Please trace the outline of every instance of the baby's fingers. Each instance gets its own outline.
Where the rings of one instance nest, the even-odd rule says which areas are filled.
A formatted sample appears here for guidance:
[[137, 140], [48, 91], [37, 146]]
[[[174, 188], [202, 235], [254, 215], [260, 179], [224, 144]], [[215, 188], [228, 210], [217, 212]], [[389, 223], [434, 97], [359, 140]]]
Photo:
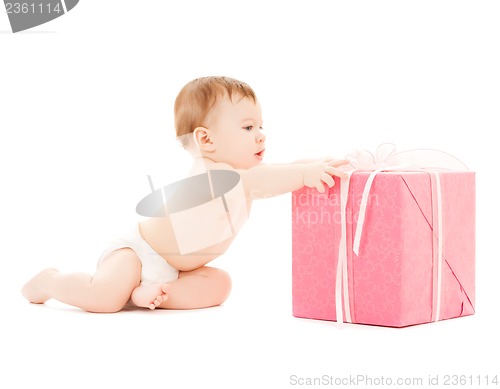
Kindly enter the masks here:
[[331, 175], [327, 174], [328, 173], [323, 173], [321, 176], [321, 180], [328, 185], [329, 188], [333, 187], [335, 184], [334, 180]]
[[346, 159], [338, 160], [333, 159], [329, 161], [326, 163], [330, 166], [337, 167], [349, 164], [349, 160]]
[[323, 183], [321, 180], [316, 186], [316, 188], [319, 193], [323, 193], [325, 192], [325, 188]]
[[347, 176], [348, 175], [344, 172], [332, 166], [327, 166], [327, 168], [325, 170], [328, 174], [340, 177], [341, 178], [346, 178]]

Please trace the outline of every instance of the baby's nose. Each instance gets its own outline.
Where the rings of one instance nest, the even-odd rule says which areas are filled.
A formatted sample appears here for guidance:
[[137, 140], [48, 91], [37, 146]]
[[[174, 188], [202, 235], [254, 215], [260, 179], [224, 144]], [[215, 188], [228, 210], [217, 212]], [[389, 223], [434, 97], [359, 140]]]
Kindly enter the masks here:
[[260, 132], [256, 135], [256, 139], [257, 143], [262, 143], [264, 142], [266, 138], [265, 134], [259, 131]]

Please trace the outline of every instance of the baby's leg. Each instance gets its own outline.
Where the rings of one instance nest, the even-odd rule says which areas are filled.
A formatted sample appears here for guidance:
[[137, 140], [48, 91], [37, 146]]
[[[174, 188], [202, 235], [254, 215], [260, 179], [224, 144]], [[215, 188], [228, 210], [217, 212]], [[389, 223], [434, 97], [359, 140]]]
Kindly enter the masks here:
[[180, 271], [178, 279], [168, 284], [170, 287], [167, 300], [160, 303], [158, 308], [173, 309], [190, 309], [203, 308], [220, 305], [227, 299], [231, 289], [231, 281], [229, 276], [224, 270], [206, 266], [190, 271]]
[[133, 290], [139, 285], [141, 274], [141, 263], [134, 251], [126, 248], [112, 252], [99, 266], [94, 276], [84, 273], [60, 274], [56, 269], [48, 269], [40, 273], [27, 283], [22, 290], [23, 295], [30, 301], [34, 303], [43, 303], [52, 298], [67, 304], [72, 305], [91, 312], [116, 312], [122, 309], [129, 299]]

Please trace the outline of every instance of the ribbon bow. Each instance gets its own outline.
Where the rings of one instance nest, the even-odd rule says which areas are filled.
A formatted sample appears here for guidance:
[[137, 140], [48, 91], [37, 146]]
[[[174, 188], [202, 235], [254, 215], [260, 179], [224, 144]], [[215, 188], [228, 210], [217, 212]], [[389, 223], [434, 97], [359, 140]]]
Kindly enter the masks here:
[[391, 143], [385, 143], [378, 146], [375, 155], [366, 150], [354, 150], [347, 154], [346, 158], [350, 161], [351, 166], [356, 170], [384, 170], [387, 168], [403, 167], [407, 170], [413, 168], [419, 170], [423, 169], [442, 170], [455, 170], [459, 171], [468, 170], [467, 166], [458, 159], [450, 154], [439, 150], [431, 149], [417, 149], [400, 152], [396, 152], [396, 146]]

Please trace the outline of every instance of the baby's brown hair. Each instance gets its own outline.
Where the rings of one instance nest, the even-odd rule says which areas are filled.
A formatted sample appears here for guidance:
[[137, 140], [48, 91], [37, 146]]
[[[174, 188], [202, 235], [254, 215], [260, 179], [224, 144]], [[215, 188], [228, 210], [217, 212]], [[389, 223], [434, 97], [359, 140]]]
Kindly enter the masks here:
[[176, 133], [182, 144], [186, 147], [186, 139], [185, 135], [192, 133], [198, 127], [207, 125], [204, 122], [208, 114], [218, 100], [226, 95], [232, 100], [234, 96], [241, 96], [241, 98], [249, 98], [256, 102], [256, 95], [249, 85], [241, 81], [227, 77], [204, 77], [195, 79], [184, 86], [176, 98], [174, 106], [174, 118]]

